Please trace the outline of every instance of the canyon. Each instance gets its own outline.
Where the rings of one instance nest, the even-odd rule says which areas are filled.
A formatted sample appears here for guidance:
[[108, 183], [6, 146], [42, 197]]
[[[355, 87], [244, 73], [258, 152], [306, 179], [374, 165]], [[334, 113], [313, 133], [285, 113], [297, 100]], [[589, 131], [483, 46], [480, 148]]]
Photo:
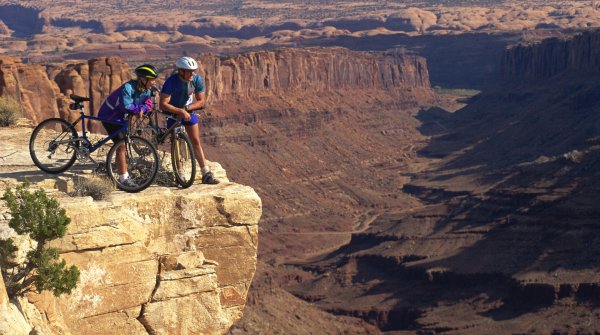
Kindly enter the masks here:
[[598, 98], [597, 77], [600, 70], [598, 48], [598, 32], [587, 32], [568, 40], [550, 39], [537, 44], [521, 45], [506, 51], [502, 68], [504, 84], [471, 98], [467, 107], [452, 113], [436, 108], [423, 111], [416, 116], [421, 122], [420, 132], [432, 137], [417, 153], [432, 160], [427, 168], [411, 175], [411, 180], [404, 184], [403, 191], [420, 199], [423, 205], [396, 212], [388, 211], [376, 217], [366, 230], [354, 233], [349, 243], [310, 262], [298, 261], [286, 263], [303, 270], [304, 277], [287, 287], [294, 294], [336, 314], [360, 317], [390, 334], [412, 330], [419, 333], [470, 334], [513, 334], [522, 333], [551, 334], [594, 333], [598, 331], [597, 288], [599, 278], [596, 242], [597, 195], [598, 127]]

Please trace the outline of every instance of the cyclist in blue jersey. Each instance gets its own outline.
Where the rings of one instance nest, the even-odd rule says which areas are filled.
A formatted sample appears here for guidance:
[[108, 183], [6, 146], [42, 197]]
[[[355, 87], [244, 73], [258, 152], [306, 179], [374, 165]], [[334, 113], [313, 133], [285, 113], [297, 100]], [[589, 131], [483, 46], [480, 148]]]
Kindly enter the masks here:
[[[135, 80], [130, 80], [109, 95], [99, 110], [98, 117], [102, 119], [118, 122], [124, 122], [124, 118], [125, 114], [132, 114], [139, 117], [151, 110], [153, 106], [151, 89], [156, 81], [157, 75], [157, 71], [155, 67], [149, 64], [144, 64], [137, 67], [134, 71], [137, 77]], [[126, 183], [128, 179], [127, 167], [125, 157], [125, 147], [122, 146], [117, 149], [116, 161], [119, 178], [122, 183]], [[120, 129], [120, 126], [104, 122], [102, 123], [109, 135]], [[124, 134], [120, 134], [112, 140], [116, 142], [118, 139], [123, 138]]]
[[[217, 184], [220, 182], [213, 175], [206, 163], [205, 158], [200, 139], [200, 133], [197, 116], [188, 112], [201, 107], [205, 104], [205, 88], [202, 79], [196, 72], [198, 68], [197, 62], [192, 57], [180, 57], [175, 64], [178, 71], [166, 79], [161, 91], [159, 103], [161, 111], [171, 113], [180, 116], [183, 120], [183, 124], [194, 149], [195, 155], [200, 166], [202, 175], [202, 184]], [[166, 127], [171, 127], [173, 120], [170, 120]]]

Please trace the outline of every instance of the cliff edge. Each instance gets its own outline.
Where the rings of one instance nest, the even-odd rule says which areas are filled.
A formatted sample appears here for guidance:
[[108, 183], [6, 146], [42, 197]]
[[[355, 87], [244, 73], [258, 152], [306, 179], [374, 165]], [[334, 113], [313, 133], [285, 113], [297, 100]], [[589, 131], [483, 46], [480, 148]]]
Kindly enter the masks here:
[[[224, 170], [217, 164], [211, 164], [214, 171], [224, 182], [215, 186], [197, 184], [186, 190], [154, 186], [139, 194], [129, 194], [115, 190], [107, 201], [95, 201], [90, 197], [72, 197], [58, 190], [66, 182], [60, 177], [45, 175], [34, 167], [27, 155], [27, 144], [31, 128], [19, 127], [0, 129], [0, 140], [6, 144], [1, 153], [16, 152], [0, 161], [0, 182], [6, 188], [26, 179], [33, 182], [32, 187], [42, 188], [58, 199], [72, 220], [66, 235], [52, 244], [69, 265], [76, 265], [81, 272], [80, 281], [72, 294], [56, 298], [49, 293], [31, 294], [18, 300], [8, 301], [3, 283], [0, 288], [0, 334], [89, 334], [222, 334], [242, 315], [248, 290], [256, 268], [258, 237], [258, 224], [262, 211], [261, 200], [252, 188], [227, 181]], [[15, 235], [8, 225], [9, 214], [2, 203], [0, 209], [0, 236], [4, 238]], [[20, 239], [19, 246], [31, 245], [30, 241]]]

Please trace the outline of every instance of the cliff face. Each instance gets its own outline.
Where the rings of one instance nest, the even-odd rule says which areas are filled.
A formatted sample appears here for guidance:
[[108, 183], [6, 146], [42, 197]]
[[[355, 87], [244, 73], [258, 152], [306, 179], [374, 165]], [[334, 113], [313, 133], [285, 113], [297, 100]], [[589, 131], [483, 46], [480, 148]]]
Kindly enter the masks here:
[[49, 117], [60, 116], [57, 106], [57, 100], [60, 94], [58, 86], [52, 81], [48, 77], [44, 68], [39, 65], [35, 65], [23, 64], [20, 59], [9, 57], [0, 57], [0, 95], [7, 96], [11, 96], [21, 103], [23, 114], [26, 117], [37, 123]]
[[253, 52], [232, 57], [222, 58], [206, 56], [199, 59], [203, 66], [210, 97], [214, 100], [223, 101], [233, 98], [244, 98], [253, 99], [258, 96], [287, 94], [296, 95], [303, 93], [307, 95], [316, 92], [331, 92], [341, 90], [383, 90], [387, 91], [428, 90], [430, 86], [426, 62], [424, 58], [416, 56], [391, 53], [357, 52], [342, 48], [314, 48], [312, 49], [285, 49], [274, 51]]
[[[197, 185], [183, 191], [154, 186], [142, 193], [133, 195], [115, 191], [107, 201], [94, 201], [89, 197], [69, 197], [55, 188], [65, 184], [53, 179], [43, 179], [32, 187], [42, 188], [58, 199], [72, 220], [64, 237], [52, 243], [69, 265], [76, 265], [81, 272], [80, 281], [72, 294], [56, 298], [47, 292], [40, 294], [29, 294], [17, 302], [19, 309], [7, 300], [3, 285], [0, 285], [0, 333], [13, 335], [28, 334], [34, 329], [39, 334], [223, 334], [242, 314], [248, 291], [256, 268], [258, 240], [258, 223], [262, 210], [261, 200], [250, 187], [229, 183], [223, 169], [211, 163], [213, 172], [225, 183], [215, 186]], [[0, 132], [0, 137], [12, 151], [25, 152], [31, 128], [14, 128]], [[0, 206], [0, 236], [4, 238], [15, 235], [7, 226], [7, 210], [2, 202]], [[18, 154], [7, 165], [27, 165], [27, 156]], [[16, 181], [2, 177], [2, 185], [13, 185]], [[30, 245], [26, 241], [18, 245]]]
[[[92, 98], [89, 107], [93, 115], [96, 115], [102, 103], [112, 91], [131, 78], [131, 72], [128, 65], [119, 58], [108, 57], [93, 59], [85, 63], [43, 66], [35, 64], [23, 64], [20, 59], [9, 57], [0, 57], [0, 95], [10, 95], [21, 102], [23, 116], [32, 120], [35, 124], [49, 117], [61, 117], [72, 120], [79, 116], [78, 111], [72, 111], [67, 107], [72, 101], [68, 96], [73, 93], [83, 96], [88, 96]], [[91, 122], [92, 131], [98, 126]]]
[[[199, 59], [206, 84], [209, 104], [214, 105], [213, 112], [217, 115], [226, 115], [240, 111], [247, 113], [278, 106], [294, 106], [294, 101], [299, 100], [298, 106], [302, 106], [317, 93], [321, 95], [338, 91], [385, 91], [397, 98], [415, 103], [418, 99], [431, 98], [426, 60], [418, 56], [395, 53], [356, 52], [341, 48], [287, 49], [243, 54], [232, 57], [203, 56]], [[77, 112], [68, 110], [69, 99], [68, 95], [72, 93], [93, 98], [89, 106], [95, 116], [102, 103], [111, 92], [132, 77], [130, 67], [119, 58], [113, 57], [91, 59], [87, 63], [79, 63], [60, 65], [50, 65], [45, 69], [38, 65], [23, 64], [16, 58], [0, 58], [0, 94], [13, 96], [23, 101], [23, 114], [37, 123], [46, 118], [59, 116], [71, 119], [78, 116]], [[163, 80], [169, 73], [169, 69], [162, 72]]]
[[600, 31], [587, 31], [568, 39], [553, 38], [543, 40], [539, 43], [527, 45], [525, 44], [518, 45], [507, 50], [503, 56], [502, 65], [502, 73], [505, 78], [511, 80], [518, 80], [522, 79], [531, 80], [537, 80], [544, 79], [565, 71], [600, 71]]

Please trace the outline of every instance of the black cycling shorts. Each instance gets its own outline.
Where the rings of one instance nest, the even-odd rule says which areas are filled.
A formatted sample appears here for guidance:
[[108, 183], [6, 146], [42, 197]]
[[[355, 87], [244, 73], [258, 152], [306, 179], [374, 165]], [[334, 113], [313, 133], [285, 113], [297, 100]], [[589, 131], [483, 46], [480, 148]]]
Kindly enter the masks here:
[[[122, 127], [119, 125], [103, 122], [102, 122], [102, 124], [105, 129], [109, 135], [110, 135], [118, 131]], [[121, 139], [125, 138], [125, 132], [121, 131], [118, 135], [112, 138], [112, 141], [115, 142]]]

